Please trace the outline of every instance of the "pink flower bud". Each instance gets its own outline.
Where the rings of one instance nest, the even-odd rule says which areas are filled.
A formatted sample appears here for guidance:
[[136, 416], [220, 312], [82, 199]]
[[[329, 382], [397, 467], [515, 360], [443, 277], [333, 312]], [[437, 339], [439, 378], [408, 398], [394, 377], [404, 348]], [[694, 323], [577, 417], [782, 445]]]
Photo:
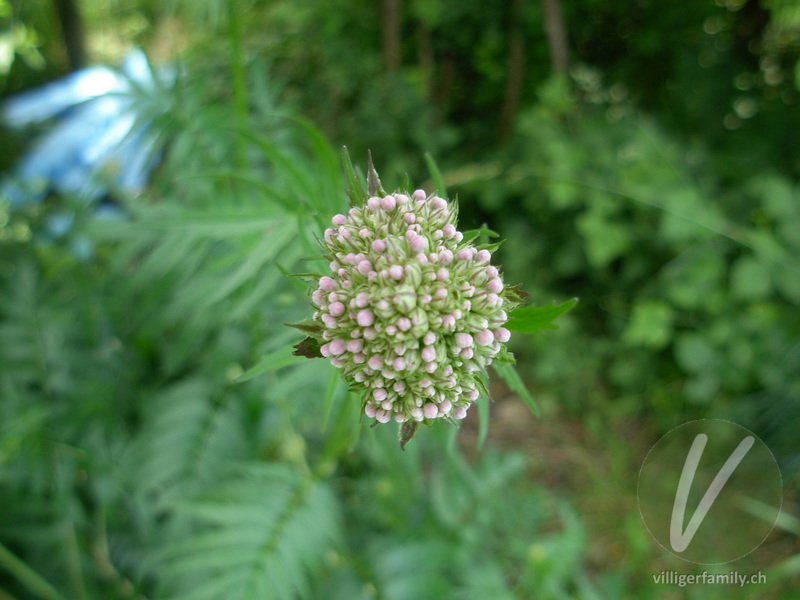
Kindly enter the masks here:
[[377, 410], [375, 416], [376, 420], [381, 423], [387, 423], [391, 418], [391, 414], [383, 410]]
[[338, 284], [331, 278], [327, 276], [322, 276], [319, 281], [319, 285], [320, 289], [327, 291], [332, 291], [338, 289]]
[[394, 418], [396, 422], [401, 423], [405, 422], [406, 418], [404, 414], [399, 412], [395, 413], [394, 414]]
[[376, 370], [381, 368], [383, 364], [382, 358], [378, 355], [374, 355], [369, 358], [367, 365], [371, 368]]
[[399, 280], [403, 277], [403, 268], [399, 265], [392, 265], [389, 269], [389, 274], [392, 279]]
[[346, 348], [346, 345], [344, 341], [340, 339], [334, 339], [329, 343], [329, 347], [331, 354], [338, 356], [345, 352]]
[[321, 289], [316, 289], [312, 294], [312, 300], [317, 306], [322, 307], [325, 300], [324, 295], [324, 291]]
[[368, 229], [364, 228], [362, 228], [359, 232], [359, 237], [363, 239], [370, 237], [370, 233]]
[[434, 362], [427, 362], [429, 363], [425, 363], [425, 367], [424, 368], [427, 373], [431, 373], [435, 372], [437, 368], [437, 364]]
[[508, 342], [511, 336], [510, 331], [504, 327], [500, 327], [494, 330], [494, 335], [495, 339], [499, 342], [504, 343]]
[[347, 345], [347, 349], [351, 352], [356, 353], [361, 351], [363, 347], [363, 339], [351, 339]]
[[345, 224], [347, 221], [347, 217], [346, 219], [345, 215], [339, 214], [337, 214], [333, 216], [332, 220], [332, 224], [336, 226], [340, 226]]
[[457, 231], [454, 236], [454, 238], [457, 242], [461, 242], [463, 240], [463, 236], [464, 237], [462, 232]]
[[435, 197], [433, 200], [432, 205], [434, 209], [438, 210], [442, 210], [446, 208], [447, 207], [447, 203], [444, 199], [439, 197]]
[[451, 410], [452, 406], [451, 402], [448, 400], [444, 400], [440, 403], [439, 408], [442, 414], [447, 414]]
[[461, 352], [461, 357], [465, 358], [466, 359], [472, 359], [474, 354], [473, 348], [469, 347], [467, 348], [463, 348]]
[[408, 331], [412, 325], [411, 320], [405, 317], [402, 317], [397, 320], [397, 327], [402, 331]]
[[323, 357], [329, 357], [331, 354], [330, 347], [330, 343], [325, 343], [327, 344], [323, 344], [320, 348], [320, 353], [321, 353]]
[[370, 197], [367, 202], [367, 206], [370, 211], [376, 211], [380, 208], [381, 204], [381, 199], [376, 197]]
[[469, 249], [464, 248], [466, 249], [459, 250], [456, 256], [458, 260], [466, 261], [472, 258], [472, 255]]
[[387, 391], [383, 388], [377, 388], [372, 391], [373, 398], [377, 401], [381, 401], [387, 398]]
[[371, 310], [367, 309], [363, 309], [358, 312], [356, 320], [359, 326], [366, 327], [371, 326], [375, 320], [374, 315]]
[[373, 241], [371, 245], [372, 249], [376, 252], [384, 252], [386, 249], [386, 242], [382, 239], [378, 239]]
[[331, 329], [335, 329], [338, 325], [338, 321], [332, 316], [328, 314], [324, 314], [320, 317], [327, 328]]
[[461, 348], [466, 348], [471, 347], [473, 343], [473, 339], [471, 335], [467, 333], [461, 333], [456, 334], [455, 338], [457, 346]]
[[436, 417], [438, 413], [438, 409], [436, 405], [432, 403], [428, 403], [424, 405], [423, 411], [425, 417], [431, 419]]
[[415, 200], [422, 200], [426, 198], [426, 194], [424, 190], [420, 189], [416, 189], [412, 194], [412, 198]]
[[450, 264], [453, 260], [454, 256], [451, 250], [447, 249], [442, 249], [438, 255], [439, 260], [442, 264], [446, 265]]
[[453, 238], [456, 232], [456, 228], [451, 224], [446, 224], [442, 229], [445, 238], [449, 239]]
[[493, 278], [495, 279], [490, 280], [487, 286], [490, 292], [498, 293], [503, 290], [503, 285], [502, 281], [498, 278]]
[[364, 329], [364, 338], [369, 341], [373, 340], [377, 337], [377, 333], [374, 328], [368, 327]]
[[427, 239], [421, 236], [417, 236], [410, 240], [410, 246], [412, 251], [420, 253], [425, 251], [427, 247]]
[[436, 357], [436, 352], [434, 348], [430, 346], [427, 346], [422, 350], [421, 354], [423, 361], [428, 362], [434, 361]]
[[361, 275], [366, 276], [372, 269], [372, 264], [367, 260], [363, 260], [358, 263], [357, 270]]
[[448, 279], [449, 275], [449, 271], [445, 268], [441, 268], [437, 271], [436, 276], [436, 278], [440, 281], [445, 281]]
[[479, 346], [487, 346], [492, 343], [494, 339], [494, 335], [489, 329], [484, 329], [476, 333], [475, 338]]
[[423, 343], [427, 345], [431, 345], [435, 342], [437, 338], [435, 333], [431, 331], [427, 331], [423, 338]]
[[477, 262], [481, 263], [485, 263], [489, 261], [491, 257], [491, 253], [485, 249], [481, 249], [475, 256]]
[[363, 308], [367, 306], [369, 301], [369, 295], [365, 292], [361, 292], [356, 295], [355, 300], [355, 306], [359, 308]]
[[341, 316], [345, 311], [345, 307], [342, 303], [337, 301], [332, 303], [329, 307], [330, 314], [335, 317]]
[[498, 277], [499, 273], [497, 268], [493, 266], [489, 266], [486, 270], [486, 273], [489, 278], [494, 278]]
[[371, 418], [375, 417], [376, 413], [376, 408], [375, 406], [371, 404], [367, 404], [364, 410], [367, 417]]
[[401, 371], [405, 370], [406, 366], [405, 361], [402, 357], [396, 357], [393, 362], [393, 366], [396, 371]]
[[392, 196], [386, 196], [381, 199], [381, 206], [385, 212], [391, 212], [395, 209], [396, 205], [396, 199]]
[[467, 414], [467, 409], [463, 406], [458, 406], [453, 410], [452, 415], [454, 419], [460, 420], [465, 418]]
[[394, 197], [397, 203], [397, 205], [404, 205], [408, 203], [409, 199], [408, 195], [396, 193]]
[[423, 418], [424, 414], [422, 408], [418, 407], [414, 407], [410, 412], [411, 416], [414, 420], [421, 421]]

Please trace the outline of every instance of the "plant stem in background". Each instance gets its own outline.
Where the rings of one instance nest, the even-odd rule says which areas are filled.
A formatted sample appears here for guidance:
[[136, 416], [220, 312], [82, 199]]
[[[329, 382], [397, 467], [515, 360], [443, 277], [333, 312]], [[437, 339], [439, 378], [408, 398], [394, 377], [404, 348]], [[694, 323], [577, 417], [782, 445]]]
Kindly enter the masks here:
[[383, 43], [384, 59], [387, 73], [395, 73], [398, 69], [400, 65], [400, 8], [401, 0], [382, 0]]
[[565, 74], [568, 70], [568, 52], [566, 31], [563, 18], [563, 14], [559, 0], [542, 0], [542, 4], [545, 20], [545, 30], [547, 35], [552, 67], [555, 74]]
[[[237, 10], [236, 0], [228, 0], [227, 5], [229, 17], [229, 32], [231, 47], [231, 71], [235, 122], [237, 130], [241, 133], [247, 131], [248, 111], [248, 103], [246, 83], [241, 24], [240, 16]], [[235, 156], [235, 165], [237, 169], [244, 171], [247, 166], [247, 143], [245, 138], [240, 135], [236, 137]]]
[[525, 0], [515, 0], [512, 9], [512, 16], [509, 37], [509, 49], [505, 97], [501, 116], [500, 135], [500, 142], [505, 141], [513, 130], [514, 119], [518, 109], [521, 89], [524, 76], [525, 54], [525, 43], [523, 17]]

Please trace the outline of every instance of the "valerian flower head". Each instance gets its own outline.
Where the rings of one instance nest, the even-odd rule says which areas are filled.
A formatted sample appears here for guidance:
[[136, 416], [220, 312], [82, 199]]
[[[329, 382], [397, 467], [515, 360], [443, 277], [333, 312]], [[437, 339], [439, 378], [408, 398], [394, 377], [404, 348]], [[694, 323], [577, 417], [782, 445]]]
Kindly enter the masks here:
[[419, 189], [388, 194], [369, 195], [361, 204], [357, 203], [345, 214], [334, 214], [321, 242], [331, 272], [319, 278], [310, 298], [316, 309], [311, 323], [303, 327], [319, 344], [319, 353], [340, 370], [352, 390], [361, 391], [364, 415], [380, 424], [392, 420], [405, 424], [404, 442], [411, 438], [417, 423], [429, 424], [438, 419], [462, 420], [473, 402], [486, 392], [481, 377], [494, 360], [508, 356], [504, 346], [511, 336], [505, 325], [509, 311], [520, 303], [520, 292], [505, 285], [500, 270], [491, 262], [494, 245], [477, 246], [457, 228], [457, 208], [455, 203]]

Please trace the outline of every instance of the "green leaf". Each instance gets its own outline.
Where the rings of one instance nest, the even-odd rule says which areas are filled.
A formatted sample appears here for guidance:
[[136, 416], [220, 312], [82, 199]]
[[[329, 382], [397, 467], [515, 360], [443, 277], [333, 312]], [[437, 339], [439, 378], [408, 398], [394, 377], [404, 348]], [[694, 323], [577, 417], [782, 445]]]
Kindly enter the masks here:
[[541, 416], [541, 412], [537, 404], [522, 380], [515, 366], [511, 364], [506, 364], [495, 362], [491, 365], [494, 370], [508, 385], [511, 390], [518, 394], [536, 416]]
[[431, 154], [426, 152], [425, 155], [425, 160], [438, 195], [447, 198], [447, 191], [442, 174]]
[[535, 333], [545, 329], [557, 329], [557, 326], [552, 323], [556, 318], [565, 313], [575, 306], [578, 302], [578, 298], [574, 298], [560, 304], [553, 303], [543, 306], [528, 306], [517, 309], [512, 313], [509, 320], [505, 325], [509, 330], [524, 333]]
[[335, 497], [327, 485], [303, 476], [289, 465], [273, 463], [248, 466], [235, 478], [223, 483], [205, 497], [179, 507], [180, 512], [194, 519], [199, 526], [187, 537], [171, 544], [164, 553], [165, 565], [161, 597], [201, 600], [225, 597], [229, 600], [248, 600], [252, 598], [267, 600], [309, 597], [309, 575], [320, 569], [325, 554], [340, 538], [338, 507]]
[[283, 348], [267, 355], [261, 358], [258, 363], [234, 379], [236, 383], [241, 383], [249, 380], [269, 372], [277, 370], [284, 367], [304, 362], [302, 357], [295, 355], [291, 351], [291, 347], [287, 346]]

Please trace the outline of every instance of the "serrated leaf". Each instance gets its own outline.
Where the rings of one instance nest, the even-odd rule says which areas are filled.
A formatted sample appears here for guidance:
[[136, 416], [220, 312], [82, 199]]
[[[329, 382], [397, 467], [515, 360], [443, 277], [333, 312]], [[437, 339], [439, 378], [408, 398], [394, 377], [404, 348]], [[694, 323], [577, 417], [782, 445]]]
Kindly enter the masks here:
[[528, 306], [520, 308], [514, 310], [505, 326], [508, 330], [524, 333], [535, 333], [545, 329], [557, 329], [557, 326], [552, 321], [575, 306], [578, 302], [577, 297], [560, 304], [553, 303], [543, 306]]

